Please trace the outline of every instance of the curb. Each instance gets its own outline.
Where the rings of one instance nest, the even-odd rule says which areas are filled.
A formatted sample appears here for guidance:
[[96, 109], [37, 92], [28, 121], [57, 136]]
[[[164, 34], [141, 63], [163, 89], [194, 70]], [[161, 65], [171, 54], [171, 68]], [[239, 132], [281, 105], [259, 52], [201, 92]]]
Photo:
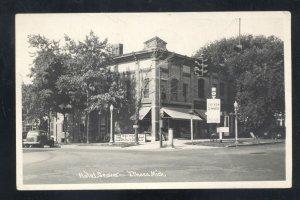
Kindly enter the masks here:
[[230, 145], [224, 147], [230, 147], [245, 146], [252, 146], [265, 145], [269, 145], [273, 144], [284, 143], [284, 141], [279, 141], [275, 142], [268, 142], [256, 143], [248, 144], [244, 144]]

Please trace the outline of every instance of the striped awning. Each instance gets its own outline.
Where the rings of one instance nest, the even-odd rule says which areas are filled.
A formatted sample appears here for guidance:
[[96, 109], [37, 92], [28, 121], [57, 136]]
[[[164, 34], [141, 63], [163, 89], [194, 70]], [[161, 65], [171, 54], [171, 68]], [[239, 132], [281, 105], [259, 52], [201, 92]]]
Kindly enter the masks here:
[[193, 121], [194, 120], [204, 121], [198, 115], [194, 113], [192, 114], [189, 112], [191, 111], [190, 109], [182, 108], [165, 107], [164, 108], [163, 106], [162, 111], [165, 113], [171, 118], [175, 119], [179, 119], [190, 120], [192, 116]]
[[[150, 112], [151, 108], [152, 107], [141, 107], [139, 111], [139, 120], [143, 120], [148, 113]], [[136, 119], [135, 118], [135, 115], [133, 115], [129, 118], [132, 120]]]

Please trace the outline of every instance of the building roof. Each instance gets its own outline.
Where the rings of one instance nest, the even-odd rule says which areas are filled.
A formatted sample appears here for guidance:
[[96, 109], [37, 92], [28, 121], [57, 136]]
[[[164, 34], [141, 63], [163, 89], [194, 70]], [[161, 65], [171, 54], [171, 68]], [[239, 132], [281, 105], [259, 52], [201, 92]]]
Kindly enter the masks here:
[[176, 61], [176, 60], [181, 62], [183, 64], [190, 64], [188, 65], [194, 64], [194, 58], [183, 55], [173, 52], [167, 51], [166, 46], [167, 42], [156, 36], [144, 42], [144, 49], [139, 51], [124, 54], [118, 55], [113, 57], [113, 62], [114, 64], [131, 62], [139, 60], [143, 60], [148, 59], [154, 56], [158, 59], [162, 60], [163, 59], [168, 59]]
[[194, 58], [183, 55], [165, 50], [158, 50], [152, 49], [150, 50], [145, 50], [124, 54], [117, 56], [113, 57], [113, 59], [114, 63], [118, 63], [131, 62], [137, 60], [141, 60], [148, 59], [152, 57], [155, 52], [158, 58], [159, 56], [159, 59], [165, 59], [166, 57], [170, 58], [171, 55], [173, 59], [176, 59], [185, 60], [185, 62], [190, 63], [194, 63]]

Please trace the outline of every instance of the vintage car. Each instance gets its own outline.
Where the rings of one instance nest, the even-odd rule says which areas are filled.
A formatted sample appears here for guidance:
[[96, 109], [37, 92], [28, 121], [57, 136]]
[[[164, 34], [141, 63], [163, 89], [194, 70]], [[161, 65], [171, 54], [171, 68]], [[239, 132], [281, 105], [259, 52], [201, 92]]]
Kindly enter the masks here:
[[27, 133], [26, 141], [23, 144], [23, 146], [27, 148], [30, 147], [39, 147], [43, 148], [46, 145], [53, 147], [54, 145], [54, 140], [50, 138], [48, 133], [46, 131], [40, 130], [32, 130]]

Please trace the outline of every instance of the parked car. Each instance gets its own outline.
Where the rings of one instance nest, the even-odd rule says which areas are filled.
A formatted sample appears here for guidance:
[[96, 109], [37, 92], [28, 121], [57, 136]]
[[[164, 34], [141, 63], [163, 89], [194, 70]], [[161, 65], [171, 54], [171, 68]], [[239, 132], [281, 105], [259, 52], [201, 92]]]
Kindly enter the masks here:
[[22, 135], [22, 146], [25, 147], [24, 142], [26, 142], [26, 140], [27, 132], [24, 132], [23, 130]]
[[26, 141], [23, 143], [25, 148], [32, 147], [39, 147], [43, 148], [46, 145], [53, 147], [54, 145], [54, 140], [50, 138], [48, 133], [46, 131], [40, 130], [32, 130], [27, 133]]
[[263, 138], [268, 139], [284, 139], [285, 137], [285, 128], [283, 127], [273, 127], [275, 128], [271, 128], [269, 131], [265, 132], [264, 131]]

